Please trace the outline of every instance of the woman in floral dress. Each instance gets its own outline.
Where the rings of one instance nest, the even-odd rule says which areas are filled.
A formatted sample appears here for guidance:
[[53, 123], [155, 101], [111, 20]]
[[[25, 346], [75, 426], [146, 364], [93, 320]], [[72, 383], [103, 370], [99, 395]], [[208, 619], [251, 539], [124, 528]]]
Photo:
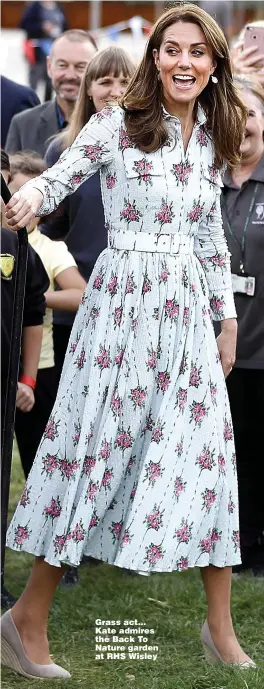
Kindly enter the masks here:
[[[145, 573], [179, 571], [200, 566], [208, 603], [208, 616], [201, 638], [214, 659], [246, 666], [252, 663], [235, 638], [230, 611], [231, 566], [240, 562], [237, 484], [232, 426], [224, 378], [235, 360], [236, 324], [230, 272], [230, 261], [222, 228], [219, 197], [222, 185], [220, 171], [226, 160], [231, 167], [238, 163], [245, 111], [233, 86], [227, 45], [222, 32], [211, 17], [192, 4], [166, 11], [154, 26], [145, 55], [125, 95], [122, 107], [105, 108], [89, 121], [71, 147], [64, 152], [56, 165], [23, 187], [7, 206], [7, 220], [16, 230], [34, 216], [49, 213], [70, 193], [100, 168], [102, 192], [110, 246], [98, 258], [74, 324], [55, 406], [44, 434], [30, 476], [8, 532], [8, 546], [37, 555], [28, 585], [10, 614], [2, 632], [5, 643], [15, 654], [12, 632], [20, 635], [20, 667], [24, 651], [33, 663], [27, 676], [40, 675], [44, 664], [55, 677], [63, 670], [51, 664], [46, 631], [49, 605], [66, 563], [78, 566], [84, 553], [120, 567]], [[211, 318], [221, 321], [222, 332], [216, 344]], [[14, 666], [5, 653], [4, 663]]]

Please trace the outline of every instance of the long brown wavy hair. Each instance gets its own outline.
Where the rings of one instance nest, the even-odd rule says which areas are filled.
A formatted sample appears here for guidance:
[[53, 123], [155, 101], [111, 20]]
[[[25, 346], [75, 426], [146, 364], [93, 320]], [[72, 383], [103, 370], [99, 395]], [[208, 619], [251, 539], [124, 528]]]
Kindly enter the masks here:
[[75, 107], [68, 127], [56, 138], [60, 143], [62, 151], [71, 145], [83, 127], [89, 120], [92, 115], [96, 113], [93, 100], [87, 95], [92, 82], [110, 75], [118, 78], [121, 74], [126, 78], [131, 78], [135, 71], [135, 66], [127, 53], [122, 48], [115, 46], [111, 46], [96, 54], [87, 66], [86, 70], [83, 77]]
[[217, 64], [215, 74], [218, 79], [218, 83], [214, 84], [210, 81], [198, 97], [198, 101], [204, 110], [207, 118], [207, 130], [212, 139], [215, 151], [215, 165], [220, 168], [225, 162], [232, 168], [240, 163], [240, 146], [242, 141], [246, 117], [246, 109], [239, 96], [233, 84], [231, 63], [229, 53], [228, 44], [222, 31], [214, 19], [206, 12], [194, 4], [187, 3], [172, 8], [162, 14], [153, 27], [146, 47], [145, 54], [121, 101], [122, 106], [125, 111], [125, 122], [128, 135], [134, 144], [142, 150], [148, 152], [155, 151], [166, 143], [168, 136], [166, 124], [162, 115], [162, 83], [158, 79], [158, 74], [153, 55], [153, 49], [160, 50], [165, 30], [176, 22], [188, 22], [198, 25], [203, 32], [208, 46], [212, 49], [213, 58]]

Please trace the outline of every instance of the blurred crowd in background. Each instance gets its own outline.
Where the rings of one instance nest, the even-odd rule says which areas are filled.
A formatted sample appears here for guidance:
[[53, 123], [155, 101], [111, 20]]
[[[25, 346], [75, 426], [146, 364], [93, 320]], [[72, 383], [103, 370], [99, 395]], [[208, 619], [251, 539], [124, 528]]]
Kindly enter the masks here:
[[[25, 182], [56, 162], [63, 150], [71, 144], [92, 115], [102, 109], [108, 101], [118, 100], [124, 92], [142, 54], [153, 20], [171, 3], [59, 2], [43, 1], [18, 3], [21, 15], [14, 20], [11, 2], [2, 2], [3, 32], [2, 120], [1, 125], [2, 144], [1, 167], [13, 194]], [[198, 4], [213, 16], [222, 27], [230, 45], [232, 63], [237, 86], [249, 110], [240, 169], [226, 172], [223, 182], [223, 221], [232, 258], [232, 273], [254, 279], [251, 292], [234, 292], [239, 322], [237, 361], [227, 381], [234, 427], [239, 478], [242, 564], [236, 571], [252, 569], [255, 575], [264, 576], [263, 460], [259, 448], [263, 446], [262, 429], [264, 414], [264, 174], [264, 12], [262, 3], [204, 0]], [[71, 196], [66, 199], [52, 216], [39, 219], [28, 228], [30, 245], [42, 262], [44, 269], [28, 279], [22, 343], [22, 373], [18, 387], [16, 422], [16, 436], [24, 473], [28, 475], [55, 400], [60, 375], [75, 313], [98, 256], [107, 244], [107, 239], [98, 173], [88, 180]], [[2, 304], [3, 314], [10, 308], [11, 283], [4, 280], [3, 298], [9, 306]], [[17, 250], [9, 246], [8, 231], [3, 231], [1, 252], [11, 254]], [[112, 6], [113, 23], [101, 23], [106, 12], [104, 5]], [[77, 580], [77, 573], [69, 570], [66, 580], [72, 584]], [[81, 24], [76, 23], [80, 4], [83, 12]], [[28, 266], [28, 272], [36, 270], [33, 257]], [[7, 372], [2, 365], [3, 381]], [[140, 16], [143, 7], [148, 16]]]

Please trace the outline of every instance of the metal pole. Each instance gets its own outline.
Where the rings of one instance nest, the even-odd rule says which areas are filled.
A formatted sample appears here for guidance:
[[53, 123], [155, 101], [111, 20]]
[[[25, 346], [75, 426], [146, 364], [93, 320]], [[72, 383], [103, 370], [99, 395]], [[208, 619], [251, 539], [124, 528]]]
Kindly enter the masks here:
[[101, 25], [101, 15], [102, 5], [101, 0], [91, 0], [89, 3], [89, 28], [91, 31], [95, 31], [99, 29]]
[[[13, 602], [13, 598], [4, 587], [5, 546], [8, 516], [8, 510], [10, 483], [15, 417], [17, 384], [19, 369], [21, 341], [24, 300], [26, 276], [28, 248], [28, 237], [26, 227], [18, 231], [18, 244], [16, 277], [14, 295], [12, 323], [10, 342], [9, 362], [8, 366], [6, 386], [6, 395], [2, 433], [1, 487], [1, 578], [2, 586], [1, 599], [3, 607], [9, 607]], [[11, 194], [1, 173], [1, 195], [5, 204], [10, 200]]]

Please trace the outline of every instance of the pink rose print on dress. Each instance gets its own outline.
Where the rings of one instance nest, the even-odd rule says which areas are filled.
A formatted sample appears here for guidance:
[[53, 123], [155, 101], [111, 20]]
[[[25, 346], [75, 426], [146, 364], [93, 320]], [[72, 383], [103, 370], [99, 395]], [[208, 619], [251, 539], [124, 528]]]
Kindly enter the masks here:
[[72, 462], [65, 458], [60, 461], [60, 465], [59, 468], [62, 478], [63, 481], [65, 477], [67, 479], [75, 478], [75, 475], [79, 467], [79, 461], [75, 460]]
[[130, 534], [128, 529], [125, 529], [125, 530], [122, 537], [120, 544], [120, 548], [122, 549], [125, 545], [130, 544], [131, 540], [133, 536], [131, 535]]
[[111, 409], [113, 413], [115, 419], [116, 421], [117, 417], [120, 417], [122, 408], [122, 401], [120, 397], [115, 393], [115, 394], [112, 399], [111, 404]]
[[104, 273], [102, 268], [100, 268], [99, 272], [95, 278], [93, 284], [93, 289], [100, 291], [102, 287], [104, 279]]
[[158, 444], [163, 440], [164, 436], [163, 430], [164, 430], [165, 423], [161, 424], [159, 421], [155, 426], [152, 431], [151, 441], [152, 441]]
[[210, 306], [212, 311], [215, 316], [221, 320], [225, 319], [224, 318], [224, 305], [225, 303], [223, 295], [220, 298], [215, 295], [213, 295], [210, 300]]
[[155, 423], [152, 417], [151, 410], [146, 418], [146, 423], [142, 431], [141, 436], [142, 436], [148, 431], [152, 432], [154, 428], [155, 424]]
[[130, 494], [130, 499], [133, 503], [133, 499], [134, 500], [137, 488], [137, 484], [136, 481], [133, 485], [133, 488]]
[[214, 406], [217, 404], [216, 395], [217, 397], [217, 387], [215, 383], [210, 382], [210, 387], [211, 399]]
[[218, 542], [221, 538], [222, 534], [217, 528], [213, 528], [211, 534], [211, 540], [213, 553], [215, 551], [215, 547]]
[[73, 531], [71, 531], [70, 535], [72, 540], [76, 543], [83, 541], [86, 535], [86, 531], [84, 528], [82, 519], [80, 519], [80, 523], [79, 521], [75, 526]]
[[221, 268], [226, 267], [226, 262], [227, 258], [225, 255], [217, 253], [209, 258], [210, 264], [215, 268]]
[[42, 460], [42, 462], [43, 466], [41, 474], [45, 473], [47, 476], [52, 477], [52, 475], [59, 465], [59, 462], [57, 454], [55, 455], [50, 455], [48, 452], [47, 454]]
[[159, 283], [167, 283], [168, 277], [170, 274], [167, 265], [165, 261], [163, 261], [162, 264], [162, 269], [159, 278]]
[[179, 458], [181, 457], [183, 453], [184, 436], [182, 433], [179, 444], [178, 442], [176, 446], [177, 457]]
[[149, 292], [151, 292], [152, 283], [150, 279], [149, 279], [147, 275], [145, 275], [144, 278], [142, 289], [142, 294], [144, 295]]
[[90, 481], [86, 492], [85, 499], [85, 504], [87, 504], [88, 500], [92, 503], [95, 502], [96, 498], [96, 494], [98, 491], [99, 487], [99, 483], [97, 480], [96, 482]]
[[51, 518], [53, 524], [54, 519], [58, 518], [60, 516], [62, 507], [61, 506], [60, 499], [58, 495], [56, 500], [53, 496], [50, 503], [44, 508], [43, 513], [46, 519]]
[[76, 361], [73, 362], [75, 366], [76, 364], [79, 371], [80, 370], [84, 367], [85, 362], [86, 364], [85, 350], [86, 349], [82, 348], [79, 356], [77, 357]]
[[65, 546], [66, 542], [70, 540], [72, 538], [71, 537], [70, 533], [66, 534], [65, 532], [64, 534], [58, 535], [55, 538], [53, 542], [54, 546], [54, 550], [56, 555], [60, 555]]
[[112, 543], [115, 544], [120, 538], [123, 525], [123, 521], [121, 520], [120, 522], [116, 522], [112, 521], [111, 526], [108, 527], [109, 530], [112, 535]]
[[74, 423], [75, 432], [73, 438], [73, 443], [74, 447], [78, 445], [80, 437], [81, 431], [81, 425], [79, 422], [78, 424]]
[[190, 311], [189, 307], [184, 307], [183, 316], [183, 323], [185, 327], [188, 327], [190, 319]]
[[159, 560], [163, 558], [164, 553], [161, 545], [156, 545], [152, 543], [145, 549], [146, 551], [146, 556], [144, 560], [144, 564], [148, 563], [151, 565], [155, 565]]
[[113, 313], [114, 319], [113, 318], [114, 325], [114, 329], [116, 329], [116, 327], [120, 327], [122, 319], [122, 316], [123, 310], [121, 305], [114, 309], [114, 315]]
[[128, 275], [126, 285], [125, 291], [125, 295], [129, 294], [133, 294], [137, 286], [134, 279], [134, 274], [132, 271], [131, 275]]
[[86, 436], [86, 443], [89, 443], [92, 438], [93, 438], [94, 432], [94, 424], [92, 423], [90, 423], [90, 428], [89, 432]]
[[181, 413], [183, 413], [187, 402], [187, 389], [184, 389], [180, 387], [178, 391], [177, 390], [175, 408], [179, 409]]
[[71, 342], [70, 347], [70, 353], [75, 353], [78, 343], [80, 339], [80, 335], [78, 332], [78, 334], [75, 341]]
[[72, 175], [71, 177], [71, 181], [73, 185], [79, 185], [84, 181], [85, 177], [84, 173], [80, 170], [79, 171]]
[[209, 530], [207, 534], [203, 539], [201, 539], [199, 543], [199, 547], [202, 553], [207, 553], [209, 554], [211, 550], [212, 544], [211, 536], [211, 532]]
[[201, 367], [198, 369], [196, 365], [192, 365], [189, 382], [190, 387], [194, 387], [197, 389], [202, 382], [201, 375]]
[[175, 529], [175, 533], [173, 537], [177, 538], [178, 543], [189, 543], [190, 540], [192, 536], [192, 532], [193, 522], [190, 524], [183, 518], [182, 517], [181, 523], [181, 527], [176, 530]]
[[160, 371], [159, 373], [158, 371], [157, 382], [157, 389], [165, 393], [170, 383], [170, 376], [168, 372], [166, 371]]
[[163, 528], [163, 518], [164, 510], [161, 512], [158, 507], [156, 502], [152, 511], [152, 512], [146, 515], [144, 520], [143, 523], [147, 525], [147, 530], [152, 529], [156, 531], [158, 531], [162, 526]]
[[165, 308], [165, 319], [166, 321], [168, 317], [171, 322], [176, 322], [178, 318], [179, 312], [179, 305], [175, 297], [172, 299], [166, 299]]
[[203, 126], [201, 126], [198, 131], [196, 136], [196, 140], [200, 145], [201, 148], [209, 146], [208, 145], [208, 139], [204, 129]]
[[125, 450], [131, 448], [134, 442], [134, 438], [132, 436], [131, 432], [130, 427], [126, 430], [122, 427], [122, 429], [117, 436], [114, 445], [115, 449], [119, 448], [120, 449], [124, 452]]
[[188, 569], [188, 560], [185, 556], [184, 558], [182, 555], [180, 559], [176, 561], [176, 569], [179, 571], [184, 571]]
[[231, 457], [231, 461], [233, 468], [233, 473], [235, 474], [237, 470], [236, 456], [235, 452], [233, 452]]
[[93, 512], [89, 526], [89, 531], [93, 528], [95, 528], [98, 524], [100, 520], [99, 521], [99, 517], [95, 509]]
[[124, 354], [124, 351], [118, 344], [117, 349], [117, 353], [115, 357], [114, 363], [119, 366], [121, 366]]
[[215, 451], [216, 450], [210, 450], [210, 447], [205, 444], [204, 443], [202, 452], [199, 456], [198, 454], [195, 464], [199, 465], [200, 467], [201, 473], [203, 470], [207, 470], [211, 471], [212, 469], [216, 464], [214, 457]]
[[156, 212], [154, 222], [158, 222], [160, 226], [160, 230], [165, 224], [171, 224], [172, 220], [175, 216], [174, 212], [173, 211], [173, 202], [171, 202], [168, 206], [168, 204], [163, 197], [162, 200], [162, 204], [159, 210]]
[[184, 491], [187, 484], [187, 482], [183, 482], [183, 481], [181, 476], [177, 476], [174, 483], [174, 494], [178, 503], [179, 499], [179, 498], [182, 492]]
[[54, 440], [59, 434], [58, 435], [59, 420], [56, 424], [54, 417], [52, 416], [51, 415], [47, 424], [43, 435], [43, 439], [49, 439], [50, 441], [54, 441]]
[[193, 421], [195, 425], [196, 426], [201, 427], [203, 419], [208, 415], [208, 408], [206, 408], [203, 402], [197, 402], [193, 401], [193, 402], [189, 407], [191, 417], [191, 421]]
[[107, 291], [113, 296], [117, 294], [118, 279], [117, 275], [112, 272], [110, 280], [106, 288], [106, 292]]
[[148, 465], [145, 468], [145, 478], [144, 476], [143, 482], [148, 481], [149, 484], [153, 487], [155, 484], [156, 480], [163, 476], [164, 469], [161, 470], [160, 465], [157, 463], [150, 461]]
[[188, 182], [189, 177], [193, 170], [193, 164], [190, 164], [189, 160], [187, 158], [186, 162], [181, 162], [177, 164], [173, 164], [172, 169], [171, 171], [175, 178], [178, 187], [179, 183], [180, 183], [184, 186], [186, 186]]
[[90, 313], [90, 318], [92, 322], [92, 326], [94, 330], [95, 329], [96, 321], [99, 316], [100, 313], [98, 308], [94, 306], [93, 306]]
[[112, 114], [112, 108], [109, 106], [105, 106], [102, 111], [100, 111], [94, 114], [94, 118], [95, 118], [99, 121], [104, 120], [106, 116], [107, 117], [111, 118]]
[[218, 167], [217, 169], [215, 165], [211, 165], [213, 166], [208, 166], [208, 174], [210, 179], [213, 184], [216, 184], [218, 180], [218, 176], [219, 172]]
[[29, 503], [30, 505], [30, 494], [32, 486], [31, 485], [28, 489], [25, 485], [19, 504], [23, 507], [26, 507]]
[[134, 468], [136, 460], [136, 456], [132, 456], [129, 460], [129, 461], [126, 468], [125, 476], [131, 476], [132, 469]]
[[124, 207], [120, 214], [120, 220], [125, 219], [129, 225], [132, 222], [139, 222], [139, 221], [142, 216], [142, 214], [139, 209], [136, 208], [136, 203], [134, 199], [133, 203], [128, 202], [128, 200], [124, 199], [124, 203], [125, 203]]
[[185, 288], [188, 288], [189, 284], [189, 279], [188, 277], [186, 268], [183, 268], [182, 272], [181, 281]]
[[27, 526], [18, 525], [15, 530], [14, 538], [14, 542], [17, 547], [21, 550], [23, 546], [25, 541], [28, 540], [31, 533], [31, 531], [29, 531]]
[[104, 473], [102, 481], [102, 485], [106, 490], [110, 490], [111, 488], [111, 480], [113, 477], [113, 470], [106, 469]]
[[94, 163], [99, 162], [102, 160], [103, 155], [109, 153], [109, 150], [103, 146], [98, 142], [94, 145], [87, 145], [81, 148], [80, 150], [83, 156], [87, 158], [92, 162]]
[[191, 225], [194, 223], [199, 223], [197, 222], [201, 219], [203, 210], [204, 204], [201, 205], [198, 201], [194, 200], [193, 206], [191, 210], [188, 214], [187, 217], [187, 221], [189, 221]]
[[225, 475], [226, 473], [226, 462], [224, 456], [221, 454], [219, 454], [218, 458], [218, 462], [219, 474]]
[[232, 426], [230, 421], [229, 423], [225, 417], [224, 426], [224, 438], [225, 442], [232, 441], [233, 439], [233, 431]]
[[111, 442], [104, 440], [101, 445], [100, 453], [99, 454], [99, 458], [104, 460], [108, 460], [110, 458], [112, 447]]
[[149, 371], [155, 369], [157, 365], [157, 354], [155, 351], [148, 348], [147, 350], [148, 354], [148, 359], [146, 363], [147, 369]]
[[106, 178], [106, 183], [107, 189], [113, 189], [116, 185], [117, 180], [116, 175], [107, 175]]
[[102, 345], [104, 344], [100, 344], [99, 347], [99, 354], [95, 357], [95, 361], [94, 365], [96, 366], [97, 365], [101, 371], [102, 371], [109, 368], [111, 363], [110, 352], [110, 348], [109, 346], [108, 350]]
[[95, 456], [90, 456], [86, 455], [84, 459], [81, 475], [81, 477], [86, 476], [90, 476], [90, 474], [96, 463], [96, 459]]
[[137, 173], [138, 177], [138, 182], [140, 186], [143, 181], [146, 185], [150, 184], [152, 186], [153, 184], [150, 173], [153, 169], [153, 165], [152, 163], [147, 161], [146, 158], [142, 158], [141, 160], [135, 161], [132, 169]]
[[180, 375], [184, 375], [188, 368], [188, 353], [186, 353], [183, 357], [180, 365], [179, 372]]
[[236, 553], [239, 551], [240, 547], [240, 534], [238, 530], [233, 530], [232, 540], [234, 544], [234, 548]]
[[202, 509], [205, 509], [209, 513], [216, 500], [216, 494], [215, 489], [212, 489], [206, 488], [204, 492], [201, 495], [203, 500], [203, 504]]
[[147, 392], [147, 388], [143, 388], [139, 385], [135, 388], [130, 390], [129, 400], [130, 398], [133, 403], [133, 406], [134, 410], [136, 410], [138, 406], [140, 409], [145, 407], [145, 403]]
[[119, 150], [123, 151], [122, 152], [126, 149], [130, 148], [134, 148], [134, 145], [128, 136], [126, 130], [121, 127], [119, 135]]

